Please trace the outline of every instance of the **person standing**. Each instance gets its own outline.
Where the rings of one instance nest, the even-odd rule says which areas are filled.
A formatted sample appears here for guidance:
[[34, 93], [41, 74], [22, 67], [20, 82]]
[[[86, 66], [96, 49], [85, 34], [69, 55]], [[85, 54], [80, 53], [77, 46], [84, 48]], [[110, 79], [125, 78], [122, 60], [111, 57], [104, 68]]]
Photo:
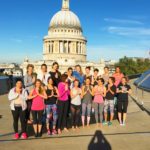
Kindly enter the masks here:
[[71, 97], [71, 107], [72, 123], [72, 129], [75, 130], [73, 129], [78, 129], [80, 117], [81, 104], [82, 92], [81, 88], [79, 88], [79, 81], [76, 79], [74, 82], [74, 87], [72, 88], [70, 93]]
[[[36, 78], [33, 74], [34, 66], [32, 64], [28, 64], [27, 68], [27, 72], [25, 76], [24, 77], [24, 85], [26, 90], [28, 94], [29, 95], [31, 91], [34, 87], [35, 82]], [[27, 123], [29, 124], [33, 123], [32, 122], [30, 118], [30, 114], [31, 110], [32, 100], [27, 100], [27, 106], [26, 115]]]
[[75, 78], [74, 76], [73, 78], [73, 70], [70, 66], [67, 71], [68, 79], [68, 83], [70, 91], [73, 87], [73, 85]]
[[59, 64], [56, 62], [55, 61], [52, 65], [52, 69], [49, 73], [53, 80], [55, 88], [56, 87], [58, 87], [58, 85], [61, 81], [61, 73], [59, 71]]
[[90, 80], [92, 80], [91, 69], [90, 65], [89, 67], [88, 65], [85, 69], [84, 81], [87, 79], [85, 78], [90, 78]]
[[[56, 87], [53, 85], [54, 83], [51, 77], [49, 77], [48, 80], [48, 85], [44, 88], [46, 88], [46, 93], [48, 97], [48, 98], [49, 99], [45, 100], [46, 108], [46, 114], [47, 118], [46, 116], [47, 120], [46, 118], [47, 130], [47, 134], [49, 135], [53, 134], [51, 135], [57, 134], [56, 128], [57, 118], [57, 100], [59, 96], [58, 90], [57, 87]], [[52, 133], [50, 130], [50, 121], [52, 122], [52, 127], [53, 125]]]
[[118, 66], [117, 66], [114, 74], [113, 75], [114, 79], [115, 77], [115, 86], [118, 87], [118, 86], [121, 82], [122, 78], [124, 77], [124, 75], [121, 71], [120, 67]]
[[13, 125], [15, 133], [14, 135], [14, 139], [19, 139], [18, 126], [18, 121], [20, 117], [21, 127], [21, 138], [23, 139], [27, 139], [26, 126], [26, 110], [27, 106], [26, 101], [28, 98], [27, 92], [26, 91], [23, 87], [23, 85], [22, 81], [18, 79], [16, 82], [16, 86], [10, 90], [9, 95], [8, 93], [8, 98], [10, 102], [10, 105], [13, 118]]
[[50, 75], [47, 71], [47, 65], [46, 64], [42, 64], [41, 67], [41, 72], [37, 75], [37, 79], [41, 80], [44, 87], [45, 86], [47, 85], [47, 81], [50, 76]]
[[33, 100], [32, 101], [32, 107], [31, 107], [33, 119], [33, 126], [35, 134], [35, 137], [41, 137], [42, 135], [42, 130], [41, 132], [42, 126], [42, 119], [43, 113], [45, 108], [44, 99], [47, 99], [47, 95], [42, 85], [42, 81], [38, 79], [35, 82], [35, 88], [30, 92], [29, 99]]
[[109, 67], [105, 66], [107, 67], [104, 67], [104, 73], [101, 77], [104, 79], [105, 83], [103, 84], [107, 85], [108, 83], [108, 82], [110, 75], [109, 71]]
[[[120, 84], [119, 85], [117, 89], [118, 97], [118, 116], [120, 125], [123, 126], [121, 125], [125, 126], [126, 118], [127, 114], [128, 100], [128, 95], [132, 93], [132, 91], [130, 85], [127, 84], [127, 78], [125, 77], [123, 77]], [[123, 114], [123, 119], [122, 117]]]
[[81, 66], [80, 65], [76, 65], [75, 68], [75, 70], [73, 72], [73, 77], [74, 77], [79, 80], [79, 85], [81, 88], [84, 82], [84, 77]]
[[91, 114], [92, 101], [93, 93], [92, 94], [93, 86], [92, 87], [91, 82], [90, 78], [86, 78], [85, 83], [86, 84], [82, 86], [82, 94], [83, 98], [82, 103], [82, 125], [84, 129], [85, 123], [85, 116], [87, 110], [87, 126], [91, 125], [90, 124]]
[[99, 72], [99, 69], [95, 68], [97, 69], [94, 69], [94, 73], [92, 77], [92, 84], [93, 86], [98, 85], [98, 81], [99, 75], [98, 76]]
[[58, 121], [57, 126], [58, 130], [58, 134], [61, 134], [61, 130], [63, 129], [67, 132], [68, 132], [67, 125], [67, 115], [68, 111], [69, 99], [70, 92], [69, 90], [67, 78], [69, 77], [65, 74], [64, 73], [61, 77], [61, 81], [58, 86], [58, 90], [59, 94], [58, 102], [57, 106], [58, 104]]
[[99, 78], [98, 81], [98, 85], [96, 85], [93, 89], [94, 100], [93, 101], [93, 105], [95, 112], [95, 117], [97, 125], [98, 127], [99, 125], [99, 119], [100, 121], [100, 127], [102, 127], [103, 117], [104, 100], [104, 98], [106, 95], [106, 89], [104, 85], [104, 81], [105, 82], [103, 78]]
[[[106, 86], [106, 95], [104, 105], [104, 115], [105, 121], [102, 123], [105, 125], [109, 124], [107, 125], [111, 126], [112, 125], [112, 121], [114, 117], [114, 99], [116, 92], [116, 86], [114, 85], [115, 81], [115, 78], [114, 77], [110, 77], [107, 85]], [[110, 112], [110, 121], [108, 122], [107, 123], [108, 112]]]

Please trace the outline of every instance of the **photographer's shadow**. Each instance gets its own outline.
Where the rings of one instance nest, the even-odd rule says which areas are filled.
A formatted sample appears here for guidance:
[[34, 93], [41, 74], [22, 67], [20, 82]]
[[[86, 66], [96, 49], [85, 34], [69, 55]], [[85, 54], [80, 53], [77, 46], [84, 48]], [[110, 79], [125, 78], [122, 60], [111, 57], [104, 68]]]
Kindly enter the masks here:
[[102, 132], [97, 130], [95, 133], [95, 134], [88, 146], [88, 150], [112, 150], [111, 146], [102, 133]]

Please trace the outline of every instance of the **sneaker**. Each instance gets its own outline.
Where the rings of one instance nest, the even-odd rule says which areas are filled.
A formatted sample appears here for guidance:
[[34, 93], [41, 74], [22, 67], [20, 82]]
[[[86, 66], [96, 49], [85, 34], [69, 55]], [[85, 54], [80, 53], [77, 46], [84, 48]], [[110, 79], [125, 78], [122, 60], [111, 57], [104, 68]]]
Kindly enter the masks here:
[[108, 126], [112, 126], [112, 122], [110, 122], [109, 121]]
[[27, 139], [27, 134], [26, 133], [22, 133], [21, 138], [23, 139]]
[[123, 123], [120, 123], [120, 126], [123, 126]]
[[47, 132], [47, 135], [51, 135], [51, 133], [49, 129]]
[[52, 135], [58, 134], [57, 133], [57, 132], [54, 128], [52, 131]]
[[42, 137], [42, 132], [40, 132], [39, 134], [38, 132], [38, 137]]
[[108, 125], [108, 122], [104, 121], [103, 120], [103, 125]]
[[125, 126], [127, 124], [123, 123], [122, 122], [122, 126]]
[[14, 139], [19, 139], [19, 134], [17, 133], [14, 134]]
[[38, 133], [35, 133], [35, 138], [39, 137], [38, 136]]

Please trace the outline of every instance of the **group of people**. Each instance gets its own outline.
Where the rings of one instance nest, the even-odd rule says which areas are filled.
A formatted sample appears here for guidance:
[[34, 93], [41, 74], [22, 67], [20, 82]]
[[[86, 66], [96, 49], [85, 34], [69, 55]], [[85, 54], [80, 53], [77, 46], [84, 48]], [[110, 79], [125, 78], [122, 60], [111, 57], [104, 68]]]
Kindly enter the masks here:
[[[96, 68], [91, 76], [91, 67], [88, 65], [85, 69], [85, 74], [83, 74], [82, 69], [80, 65], [76, 65], [75, 68], [68, 68], [67, 72], [61, 74], [59, 71], [59, 64], [55, 61], [52, 66], [52, 70], [49, 72], [46, 64], [41, 64], [41, 71], [38, 75], [34, 73], [34, 67], [31, 63], [27, 67], [27, 72], [24, 77], [24, 81], [20, 80], [17, 80], [15, 87], [10, 90], [8, 97], [9, 100], [13, 118], [13, 125], [15, 133], [14, 136], [15, 139], [19, 139], [20, 135], [18, 131], [18, 123], [19, 117], [21, 124], [21, 139], [27, 139], [27, 131], [26, 129], [28, 124], [33, 124], [34, 134], [35, 132], [35, 137], [42, 137], [42, 128], [45, 123], [48, 135], [61, 134], [63, 130], [69, 133], [67, 126], [68, 121], [68, 117], [71, 116], [71, 125], [73, 130], [79, 129], [80, 119], [84, 129], [86, 122], [88, 127], [90, 125], [91, 113], [94, 112], [97, 126], [101, 127], [105, 125], [111, 126], [114, 117], [114, 113], [115, 103], [117, 109], [118, 115], [118, 119], [121, 126], [125, 125], [127, 109], [128, 105], [128, 95], [132, 93], [131, 88], [128, 84], [128, 79], [124, 76], [119, 67], [116, 67], [116, 70], [114, 74], [110, 75], [108, 66], [104, 68], [104, 74], [99, 75], [99, 70]], [[30, 118], [32, 113], [32, 119]]]

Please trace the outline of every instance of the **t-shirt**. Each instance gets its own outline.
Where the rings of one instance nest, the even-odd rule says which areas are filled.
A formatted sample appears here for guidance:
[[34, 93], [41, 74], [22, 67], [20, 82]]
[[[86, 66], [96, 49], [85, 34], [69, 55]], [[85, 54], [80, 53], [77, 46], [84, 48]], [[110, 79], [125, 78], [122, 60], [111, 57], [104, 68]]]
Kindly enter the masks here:
[[47, 96], [51, 96], [52, 94], [52, 90], [55, 96], [51, 97], [48, 97], [47, 101], [46, 99], [45, 102], [46, 105], [51, 105], [56, 104], [57, 98], [58, 97], [55, 97], [57, 94], [55, 89], [47, 89], [46, 92]]
[[119, 84], [118, 88], [119, 90], [123, 90], [125, 92], [121, 93], [118, 93], [118, 100], [123, 101], [128, 101], [128, 95], [127, 90], [128, 92], [131, 88], [130, 85], [126, 84], [124, 86], [121, 82], [121, 84]]
[[119, 84], [120, 84], [121, 80], [124, 76], [121, 72], [121, 74], [114, 73], [116, 74], [113, 74], [113, 76], [115, 79], [115, 84], [117, 88]]
[[105, 82], [105, 86], [107, 84], [110, 76], [110, 74], [103, 74], [101, 77], [104, 79]]
[[[113, 100], [115, 96], [116, 92], [116, 86], [114, 85], [113, 84], [110, 88], [113, 93], [114, 91], [114, 94], [112, 94], [109, 90], [106, 94], [106, 97], [104, 97], [108, 100]], [[108, 83], [106, 86], [106, 90], [108, 90]]]

